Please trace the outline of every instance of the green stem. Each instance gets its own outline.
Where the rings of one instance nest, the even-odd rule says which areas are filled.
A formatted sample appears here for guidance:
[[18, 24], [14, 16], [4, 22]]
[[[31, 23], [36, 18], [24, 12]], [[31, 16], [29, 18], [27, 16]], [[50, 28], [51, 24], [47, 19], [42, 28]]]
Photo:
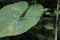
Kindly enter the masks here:
[[58, 0], [57, 7], [57, 9], [55, 13], [56, 13], [56, 18], [55, 29], [55, 40], [57, 40], [58, 28], [58, 14], [59, 4], [59, 0]]

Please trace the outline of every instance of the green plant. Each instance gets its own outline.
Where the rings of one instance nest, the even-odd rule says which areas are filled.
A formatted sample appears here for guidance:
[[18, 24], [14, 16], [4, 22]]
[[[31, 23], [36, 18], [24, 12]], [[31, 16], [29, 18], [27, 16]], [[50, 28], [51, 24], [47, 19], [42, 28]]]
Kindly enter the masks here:
[[[28, 4], [27, 2], [23, 1], [19, 2], [9, 5], [8, 5], [4, 7], [0, 10], [0, 28], [1, 26], [0, 31], [0, 37], [12, 36], [21, 34], [25, 32], [33, 27], [35, 28], [33, 29], [41, 29], [37, 27], [39, 26], [35, 27], [35, 25], [39, 22], [45, 21], [43, 22], [45, 22], [44, 25], [41, 23], [41, 25], [39, 25], [40, 28], [42, 24], [44, 26], [41, 27], [43, 27], [47, 30], [53, 30], [52, 34], [53, 32], [53, 35], [55, 30], [54, 25], [56, 20], [55, 19], [56, 14], [55, 13], [56, 10], [54, 8], [52, 12], [51, 12], [47, 10], [51, 10], [53, 9], [48, 9], [47, 7], [47, 9], [42, 6], [41, 4], [37, 4], [37, 1], [35, 0], [33, 4], [29, 5]], [[41, 37], [41, 40], [44, 40], [46, 39], [45, 36], [44, 36], [40, 34], [39, 34], [36, 36], [40, 39], [39, 37]], [[47, 39], [48, 40], [54, 40], [54, 37], [49, 36]], [[60, 10], [58, 11], [59, 13], [60, 16]], [[58, 31], [60, 31], [59, 29]], [[47, 16], [44, 16], [45, 15]], [[59, 23], [59, 25], [60, 25], [60, 24]], [[45, 39], [43, 39], [43, 38], [44, 38]]]

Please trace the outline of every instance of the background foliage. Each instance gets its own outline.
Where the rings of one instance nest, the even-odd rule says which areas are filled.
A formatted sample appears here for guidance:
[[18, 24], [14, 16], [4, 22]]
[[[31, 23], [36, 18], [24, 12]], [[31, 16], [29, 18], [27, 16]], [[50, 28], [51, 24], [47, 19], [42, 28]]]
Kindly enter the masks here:
[[[39, 21], [34, 27], [31, 28], [31, 29], [24, 33], [25, 34], [17, 35], [17, 36], [3, 37], [3, 38], [0, 38], [0, 40], [54, 40], [55, 35], [54, 35], [55, 29], [54, 29], [55, 27], [54, 27], [54, 24], [55, 24], [55, 14], [54, 14], [54, 11], [56, 9], [56, 5], [57, 5], [57, 0], [0, 0], [0, 8], [1, 8], [9, 4], [12, 4], [20, 1], [27, 1], [29, 3], [29, 5], [36, 3], [43, 5], [44, 8], [48, 8], [49, 10], [46, 11], [45, 14], [43, 14], [43, 16], [41, 17], [41, 21]], [[58, 40], [60, 39], [60, 30], [58, 29]], [[47, 24], [48, 22], [49, 24]], [[60, 15], [59, 16], [60, 17]], [[46, 26], [44, 27], [44, 26]], [[49, 26], [47, 27], [47, 26]], [[43, 18], [44, 18], [44, 19]], [[60, 19], [59, 19], [60, 20]], [[46, 25], [45, 24], [46, 24]]]

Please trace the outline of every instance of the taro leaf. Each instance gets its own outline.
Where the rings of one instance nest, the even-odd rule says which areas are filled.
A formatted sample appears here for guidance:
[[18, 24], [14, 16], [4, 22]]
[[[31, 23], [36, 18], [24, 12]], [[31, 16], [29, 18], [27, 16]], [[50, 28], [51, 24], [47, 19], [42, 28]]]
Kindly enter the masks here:
[[[7, 36], [11, 34], [9, 33], [13, 33], [14, 28], [13, 25], [15, 25], [16, 21], [17, 20], [18, 20], [21, 15], [25, 12], [28, 7], [28, 3], [23, 1], [24, 2], [18, 2], [14, 4], [8, 5], [4, 7], [0, 10], [0, 37]], [[16, 27], [15, 26], [15, 28], [16, 28]]]
[[[1, 13], [1, 16], [0, 17], [1, 20], [0, 20], [0, 25], [1, 25], [1, 27], [3, 27], [2, 29], [0, 29], [0, 31], [1, 33], [0, 33], [0, 37], [3, 37], [3, 36], [12, 36], [12, 35], [18, 35], [18, 34], [21, 34], [27, 31], [28, 30], [38, 22], [44, 11], [44, 8], [41, 5], [38, 5], [38, 4], [32, 5], [30, 6], [30, 8], [28, 9], [27, 13], [22, 17], [19, 18], [19, 16], [21, 16], [22, 15], [22, 12], [21, 11], [23, 11], [25, 7], [25, 11], [27, 7], [27, 5], [24, 3], [21, 4], [20, 8], [17, 6], [18, 10], [15, 8], [15, 6], [14, 7], [11, 7], [11, 6], [6, 7], [8, 8], [8, 7], [11, 7], [11, 8], [7, 9], [7, 11], [6, 11], [6, 8], [1, 9], [1, 12], [0, 13]], [[11, 9], [11, 8], [13, 8], [13, 9]], [[8, 11], [10, 11], [10, 13]], [[3, 13], [5, 13], [4, 15]], [[17, 14], [20, 13], [20, 14]], [[15, 10], [17, 10], [15, 11]], [[13, 5], [12, 5], [13, 6]], [[11, 10], [10, 10], [11, 9]], [[13, 9], [14, 9], [14, 10]], [[12, 11], [11, 11], [12, 10]], [[3, 11], [3, 12], [2, 12]], [[9, 13], [9, 14], [8, 14]]]
[[54, 25], [51, 23], [49, 23], [44, 26], [46, 29], [54, 29]]

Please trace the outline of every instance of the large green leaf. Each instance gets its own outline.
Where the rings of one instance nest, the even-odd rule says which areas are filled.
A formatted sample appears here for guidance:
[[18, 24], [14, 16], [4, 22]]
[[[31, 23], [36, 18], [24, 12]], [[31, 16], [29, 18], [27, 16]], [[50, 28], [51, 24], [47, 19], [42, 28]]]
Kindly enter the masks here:
[[[28, 7], [27, 3], [25, 2], [19, 2], [21, 3], [17, 3], [15, 4], [9, 5], [1, 9], [0, 14], [1, 15], [0, 18], [0, 28], [1, 26], [0, 33], [0, 37], [9, 36], [21, 34], [25, 32], [35, 25], [39, 20], [44, 11], [44, 8], [40, 5], [39, 4], [31, 5], [26, 14], [22, 17], [20, 17], [23, 13]], [[20, 5], [20, 6], [19, 7], [19, 5]]]

